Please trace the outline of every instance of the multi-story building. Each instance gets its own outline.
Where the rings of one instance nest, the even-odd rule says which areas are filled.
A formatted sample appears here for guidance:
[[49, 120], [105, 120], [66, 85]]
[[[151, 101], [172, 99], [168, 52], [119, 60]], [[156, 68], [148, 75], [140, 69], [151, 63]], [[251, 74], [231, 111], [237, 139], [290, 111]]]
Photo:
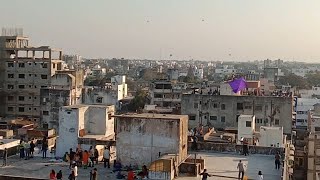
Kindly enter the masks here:
[[292, 117], [293, 107], [292, 105], [293, 97], [258, 96], [252, 95], [240, 95], [236, 96], [228, 95], [218, 95], [196, 94], [183, 94], [181, 101], [181, 114], [189, 115], [189, 127], [192, 128], [197, 127], [200, 125], [208, 125], [217, 128], [237, 128], [238, 124], [238, 117], [241, 115], [255, 115], [256, 129], [260, 129], [260, 126], [270, 126], [283, 127], [284, 134], [291, 134], [292, 126], [294, 122]]
[[307, 176], [307, 180], [318, 180], [320, 177], [320, 104], [315, 104], [314, 107], [314, 111], [310, 111], [308, 125], [309, 136], [308, 137], [308, 165]]
[[111, 83], [107, 83], [105, 87], [100, 88], [94, 87], [86, 87], [82, 92], [82, 103], [87, 104], [91, 104], [110, 105], [115, 105], [116, 109], [120, 109], [121, 107], [120, 100], [124, 99], [127, 95], [127, 85], [125, 81], [126, 80], [126, 76], [119, 75], [111, 77]]
[[40, 105], [40, 89], [50, 86], [52, 78], [56, 71], [63, 69], [62, 62], [62, 51], [57, 49], [53, 49], [48, 46], [32, 47], [29, 43], [29, 38], [24, 36], [21, 34], [4, 34], [4, 36], [0, 36], [0, 101], [1, 99], [0, 108], [0, 116], [24, 117], [34, 121], [38, 121], [41, 114]]
[[307, 129], [308, 123], [308, 114], [309, 110], [313, 110], [315, 104], [320, 103], [320, 100], [318, 99], [301, 98], [297, 98], [297, 103], [295, 108], [296, 112], [296, 128], [298, 128]]
[[182, 93], [186, 90], [187, 87], [185, 83], [178, 83], [176, 84], [169, 81], [162, 80], [162, 81], [159, 80], [154, 82], [150, 84], [149, 94], [151, 101], [150, 100], [150, 105], [156, 105], [156, 110], [160, 113], [172, 113], [173, 109], [180, 108], [181, 98]]
[[62, 71], [57, 71], [55, 75], [52, 76], [51, 81], [51, 85], [48, 87], [40, 89], [40, 122], [41, 126], [49, 128], [55, 128], [57, 131], [59, 128], [59, 108], [63, 106], [67, 106], [81, 103], [82, 99], [81, 97], [82, 93], [84, 79], [83, 78], [84, 74], [82, 70], [66, 70]]
[[281, 71], [282, 70], [276, 67], [265, 67], [264, 70], [264, 78], [265, 78], [274, 82], [278, 81], [281, 76], [284, 76], [284, 73]]

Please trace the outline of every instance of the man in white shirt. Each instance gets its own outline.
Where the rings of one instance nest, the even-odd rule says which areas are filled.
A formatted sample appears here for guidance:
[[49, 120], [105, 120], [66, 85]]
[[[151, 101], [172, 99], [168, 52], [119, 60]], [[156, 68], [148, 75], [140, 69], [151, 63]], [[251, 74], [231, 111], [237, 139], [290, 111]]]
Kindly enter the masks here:
[[241, 160], [240, 160], [237, 166], [238, 171], [239, 169], [238, 179], [239, 179], [243, 180], [244, 176], [244, 168], [247, 166], [243, 164]]
[[72, 171], [74, 171], [75, 179], [77, 179], [78, 174], [78, 170], [77, 166], [75, 162], [73, 162], [73, 166]]
[[110, 168], [110, 151], [108, 147], [105, 147], [103, 155], [104, 162], [104, 166], [106, 169], [107, 165], [105, 164], [108, 164], [108, 168]]

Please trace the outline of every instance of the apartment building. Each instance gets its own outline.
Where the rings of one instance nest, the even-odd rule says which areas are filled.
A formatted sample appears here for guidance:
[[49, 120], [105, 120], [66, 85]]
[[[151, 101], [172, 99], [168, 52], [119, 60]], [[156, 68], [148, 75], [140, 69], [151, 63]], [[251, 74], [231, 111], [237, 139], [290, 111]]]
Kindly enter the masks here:
[[0, 99], [2, 103], [0, 105], [0, 116], [24, 117], [34, 121], [38, 121], [41, 115], [40, 106], [40, 89], [50, 86], [51, 78], [57, 70], [62, 70], [62, 51], [58, 49], [54, 49], [48, 46], [32, 47], [29, 43], [29, 38], [24, 36], [21, 34], [8, 33], [0, 37], [0, 93]]
[[284, 134], [291, 134], [293, 122], [294, 123], [292, 115], [293, 109], [292, 103], [293, 99], [292, 97], [261, 96], [249, 95], [217, 95], [197, 94], [194, 93], [190, 94], [183, 94], [181, 101], [181, 114], [189, 115], [189, 128], [197, 127], [200, 125], [209, 126], [217, 128], [232, 128], [237, 129], [238, 123], [238, 119], [240, 115], [255, 115], [255, 129], [260, 129], [260, 126], [268, 126], [283, 127]]
[[161, 80], [157, 81], [155, 81], [150, 85], [149, 94], [151, 100], [150, 105], [156, 105], [156, 110], [160, 113], [172, 113], [174, 109], [179, 108], [180, 110], [181, 97], [182, 93], [186, 90], [187, 87], [185, 83], [178, 83], [176, 84], [169, 81]]
[[316, 180], [320, 179], [320, 104], [315, 104], [314, 107], [314, 111], [310, 111], [308, 125], [309, 136], [308, 137], [308, 165], [307, 176], [307, 180]]
[[115, 105], [116, 109], [120, 109], [121, 105], [120, 100], [121, 100], [127, 97], [127, 91], [128, 93], [126, 81], [126, 76], [122, 75], [118, 75], [116, 76], [111, 77], [111, 83], [105, 83], [107, 84], [103, 87], [85, 87], [82, 92], [82, 103], [86, 104], [90, 104], [111, 105]]
[[63, 106], [68, 106], [78, 104], [82, 102], [82, 98], [81, 98], [83, 86], [84, 78], [84, 74], [83, 70], [64, 70], [62, 71], [57, 71], [55, 75], [52, 76], [51, 81], [51, 85], [45, 88], [41, 88], [40, 93], [40, 125], [45, 128], [55, 128], [57, 131], [59, 128], [59, 108]]

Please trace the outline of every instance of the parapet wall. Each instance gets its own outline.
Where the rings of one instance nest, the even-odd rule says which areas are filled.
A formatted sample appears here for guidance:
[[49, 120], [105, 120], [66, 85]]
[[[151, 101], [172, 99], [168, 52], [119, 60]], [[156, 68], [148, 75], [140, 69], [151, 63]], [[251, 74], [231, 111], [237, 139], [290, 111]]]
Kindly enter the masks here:
[[[227, 152], [240, 153], [242, 150], [242, 145], [232, 144], [223, 143], [203, 142], [198, 142], [197, 145], [198, 150], [202, 150], [214, 152]], [[252, 154], [256, 154], [275, 155], [278, 151], [281, 155], [283, 151], [283, 148], [270, 147], [256, 146], [249, 145], [249, 153]], [[193, 149], [191, 149], [192, 142], [189, 142], [188, 145], [188, 149], [189, 151]]]
[[45, 179], [33, 178], [29, 177], [31, 178], [25, 177], [14, 176], [4, 175], [0, 175], [0, 179], [3, 180], [47, 180]]

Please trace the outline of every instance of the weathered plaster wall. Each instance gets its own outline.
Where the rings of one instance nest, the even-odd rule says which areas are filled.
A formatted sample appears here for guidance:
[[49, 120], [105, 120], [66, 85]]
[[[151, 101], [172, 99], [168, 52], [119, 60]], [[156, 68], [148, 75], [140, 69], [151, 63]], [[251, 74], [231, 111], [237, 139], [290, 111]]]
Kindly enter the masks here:
[[148, 119], [138, 118], [118, 118], [117, 121], [117, 158], [121, 160], [125, 165], [133, 164], [137, 164], [141, 165], [145, 164], [148, 165], [159, 157], [159, 151], [161, 154], [172, 153], [179, 153], [180, 141], [180, 124], [179, 120]]
[[80, 129], [84, 129], [84, 114], [88, 107], [82, 106], [84, 107], [75, 108], [63, 107], [60, 109], [59, 118], [59, 136], [57, 142], [57, 150], [56, 155], [61, 158], [64, 154], [64, 153], [69, 151], [69, 148], [77, 149], [79, 132]]

